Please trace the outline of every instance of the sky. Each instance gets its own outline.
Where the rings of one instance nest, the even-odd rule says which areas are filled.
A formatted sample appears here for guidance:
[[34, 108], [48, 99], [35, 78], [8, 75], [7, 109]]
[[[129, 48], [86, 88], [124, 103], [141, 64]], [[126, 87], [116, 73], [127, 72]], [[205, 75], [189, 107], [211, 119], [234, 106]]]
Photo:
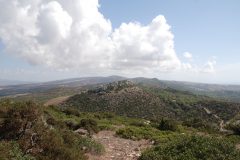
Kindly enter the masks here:
[[180, 2], [176, 0], [130, 0], [113, 1], [105, 0], [73, 0], [69, 1], [59, 0], [54, 1], [48, 0], [0, 0], [0, 79], [31, 81], [46, 81], [76, 77], [117, 75], [129, 77], [148, 77], [169, 80], [188, 81], [209, 83], [240, 84], [240, 44], [240, 19], [240, 0], [184, 0]]

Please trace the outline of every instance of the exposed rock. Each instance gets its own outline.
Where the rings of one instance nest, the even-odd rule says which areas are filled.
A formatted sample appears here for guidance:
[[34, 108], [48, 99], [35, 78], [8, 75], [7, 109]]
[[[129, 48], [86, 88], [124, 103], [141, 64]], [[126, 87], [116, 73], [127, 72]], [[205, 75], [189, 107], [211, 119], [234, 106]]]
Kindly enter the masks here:
[[93, 135], [93, 137], [94, 139], [104, 145], [106, 153], [101, 156], [88, 155], [90, 160], [137, 160], [140, 156], [142, 151], [147, 148], [151, 146], [150, 142], [146, 140], [134, 141], [129, 139], [125, 139], [118, 137], [115, 136], [115, 132], [113, 131], [102, 131], [95, 135]]
[[89, 134], [87, 130], [80, 128], [76, 130], [73, 132], [77, 133], [81, 135], [86, 135], [87, 136]]

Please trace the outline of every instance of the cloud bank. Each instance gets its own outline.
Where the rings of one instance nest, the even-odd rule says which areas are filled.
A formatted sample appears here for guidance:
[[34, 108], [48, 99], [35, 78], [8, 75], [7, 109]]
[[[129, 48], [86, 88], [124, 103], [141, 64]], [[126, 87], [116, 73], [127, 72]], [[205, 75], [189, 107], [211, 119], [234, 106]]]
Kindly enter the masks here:
[[[111, 73], [152, 72], [156, 73], [174, 70], [184, 68], [191, 68], [190, 64], [182, 64], [175, 52], [174, 47], [174, 36], [171, 32], [170, 28], [164, 16], [160, 15], [156, 17], [147, 25], [143, 25], [137, 22], [123, 23], [119, 28], [113, 29], [110, 20], [106, 19], [99, 11], [99, 4], [98, 0], [73, 0], [69, 1], [63, 0], [58, 0], [54, 1], [48, 0], [0, 0], [0, 38], [4, 45], [6, 53], [16, 55], [25, 59], [31, 64], [42, 65], [64, 70], [69, 69], [74, 69], [100, 72], [103, 71]], [[214, 64], [208, 63], [206, 66], [206, 71], [213, 70]], [[184, 57], [190, 58], [190, 54]]]

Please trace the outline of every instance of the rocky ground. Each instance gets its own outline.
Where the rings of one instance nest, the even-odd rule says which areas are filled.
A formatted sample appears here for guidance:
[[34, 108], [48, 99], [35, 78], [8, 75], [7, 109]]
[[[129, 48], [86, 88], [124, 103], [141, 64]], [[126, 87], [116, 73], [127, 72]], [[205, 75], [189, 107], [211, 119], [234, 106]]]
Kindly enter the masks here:
[[102, 131], [92, 137], [99, 142], [103, 144], [105, 148], [105, 153], [101, 156], [88, 155], [90, 160], [136, 160], [140, 156], [142, 151], [151, 146], [150, 142], [146, 140], [135, 141], [127, 139], [120, 138], [115, 136], [115, 132], [113, 131]]

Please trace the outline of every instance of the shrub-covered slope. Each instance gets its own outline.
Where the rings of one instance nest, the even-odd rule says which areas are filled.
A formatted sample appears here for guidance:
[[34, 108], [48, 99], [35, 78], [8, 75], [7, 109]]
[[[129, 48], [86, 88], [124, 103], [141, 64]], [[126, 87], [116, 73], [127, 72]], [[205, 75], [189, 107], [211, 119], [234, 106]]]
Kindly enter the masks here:
[[230, 119], [240, 111], [240, 105], [236, 103], [225, 102], [216, 100], [203, 96], [197, 96], [192, 94], [188, 92], [179, 91], [164, 87], [150, 87], [141, 85], [137, 85], [130, 81], [119, 81], [107, 85], [103, 85], [97, 88], [74, 96], [68, 99], [62, 106], [65, 107], [73, 107], [86, 112], [112, 112], [117, 114], [131, 117], [135, 117], [149, 119], [153, 120], [163, 118], [163, 117], [171, 119], [178, 120], [186, 122], [200, 120], [202, 124], [212, 123], [210, 124], [216, 128], [220, 122], [220, 118], [226, 121]]
[[[74, 122], [63, 120], [61, 121], [58, 116], [64, 113], [59, 110], [55, 110], [52, 108], [45, 108], [36, 104], [32, 102], [25, 102], [17, 103], [10, 101], [1, 101], [0, 104], [0, 159], [19, 159], [28, 160], [32, 159], [47, 160], [53, 160], [57, 159], [62, 160], [82, 160], [87, 159], [84, 153], [92, 152], [95, 154], [100, 154], [103, 150], [102, 146], [91, 139], [87, 137], [83, 137], [76, 133], [74, 131], [68, 124]], [[84, 128], [90, 131], [94, 125], [87, 123], [92, 120], [79, 121], [77, 128]], [[93, 122], [97, 128], [95, 121]]]

